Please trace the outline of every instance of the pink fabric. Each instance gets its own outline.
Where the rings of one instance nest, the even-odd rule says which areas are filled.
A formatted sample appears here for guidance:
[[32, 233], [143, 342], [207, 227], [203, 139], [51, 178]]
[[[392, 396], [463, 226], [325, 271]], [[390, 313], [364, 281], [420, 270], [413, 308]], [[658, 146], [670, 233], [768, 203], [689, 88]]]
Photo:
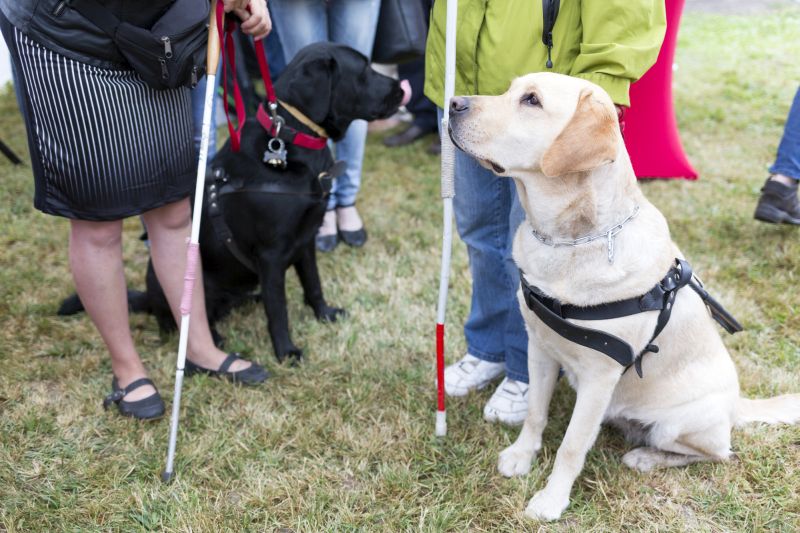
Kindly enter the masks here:
[[410, 100], [412, 96], [413, 92], [410, 83], [407, 79], [403, 79], [400, 83], [400, 86], [403, 92], [403, 98], [401, 102], [401, 106], [405, 106]]
[[672, 73], [679, 23], [685, 0], [666, 0], [667, 28], [665, 38], [656, 63], [642, 78], [631, 86], [630, 92], [631, 106], [625, 115], [625, 141], [637, 178], [676, 178], [697, 179], [697, 173], [688, 160], [683, 150], [675, 118], [672, 94]]
[[180, 307], [180, 311], [183, 316], [187, 315], [191, 312], [192, 296], [199, 257], [199, 244], [189, 242], [187, 249], [187, 258], [184, 279], [184, 284]]

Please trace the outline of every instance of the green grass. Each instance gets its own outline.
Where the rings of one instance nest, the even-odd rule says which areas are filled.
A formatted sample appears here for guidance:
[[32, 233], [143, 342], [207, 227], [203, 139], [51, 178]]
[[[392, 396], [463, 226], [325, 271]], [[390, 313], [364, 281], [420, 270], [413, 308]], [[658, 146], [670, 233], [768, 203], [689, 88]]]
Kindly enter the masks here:
[[[185, 382], [176, 482], [166, 487], [158, 480], [166, 450], [168, 420], [141, 425], [102, 411], [99, 403], [109, 388], [110, 364], [101, 340], [86, 316], [65, 319], [54, 316], [59, 300], [73, 291], [67, 263], [67, 222], [33, 210], [30, 171], [0, 161], [0, 318], [0, 531], [620, 531], [797, 531], [800, 527], [800, 428], [755, 426], [735, 431], [733, 441], [739, 459], [726, 465], [702, 464], [644, 475], [627, 470], [619, 459], [629, 447], [611, 430], [603, 430], [572, 493], [572, 503], [559, 523], [540, 526], [521, 517], [527, 501], [544, 483], [570, 414], [575, 395], [562, 380], [557, 390], [542, 453], [528, 476], [507, 481], [495, 472], [496, 454], [516, 438], [517, 431], [483, 423], [480, 412], [491, 391], [449, 402], [449, 436], [442, 441], [432, 437], [434, 409], [433, 327], [439, 263], [441, 221], [437, 160], [423, 152], [424, 144], [387, 151], [376, 136], [370, 139], [360, 206], [372, 237], [365, 250], [340, 249], [319, 259], [328, 301], [347, 308], [351, 317], [338, 325], [318, 324], [303, 304], [298, 282], [290, 275], [289, 312], [295, 342], [306, 350], [307, 362], [297, 369], [275, 364], [261, 308], [254, 305], [239, 310], [220, 327], [231, 346], [268, 365], [274, 376], [264, 389], [241, 389], [205, 377]], [[725, 17], [686, 13], [681, 33], [675, 87], [676, 106], [685, 148], [702, 177], [696, 182], [668, 181], [644, 184], [645, 192], [669, 218], [674, 238], [715, 293], [747, 327], [745, 333], [723, 337], [738, 366], [743, 389], [748, 396], [800, 391], [800, 234], [797, 229], [759, 224], [751, 219], [757, 196], [778, 142], [788, 106], [800, 80], [800, 7], [756, 17]], [[171, 396], [177, 338], [160, 339], [154, 319], [135, 315], [130, 321], [143, 358], [168, 403]], [[464, 247], [456, 244], [448, 313], [448, 357], [452, 360], [465, 350], [459, 327], [468, 312], [469, 278]], [[141, 288], [146, 259], [136, 219], [125, 223], [125, 253], [129, 284]], [[25, 137], [10, 91], [0, 97], [0, 133], [17, 152], [25, 154]]]

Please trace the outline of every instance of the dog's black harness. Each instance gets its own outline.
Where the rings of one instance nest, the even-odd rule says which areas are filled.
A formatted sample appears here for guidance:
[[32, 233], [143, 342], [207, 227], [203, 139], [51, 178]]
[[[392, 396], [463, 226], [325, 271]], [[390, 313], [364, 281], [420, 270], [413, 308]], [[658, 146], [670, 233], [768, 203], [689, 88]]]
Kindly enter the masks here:
[[345, 165], [340, 161], [335, 163], [331, 169], [320, 174], [318, 180], [321, 187], [321, 192], [314, 187], [313, 182], [293, 183], [270, 181], [260, 181], [254, 184], [244, 185], [243, 180], [229, 177], [222, 168], [213, 169], [210, 179], [207, 179], [208, 217], [216, 235], [225, 245], [228, 250], [240, 263], [253, 272], [258, 272], [257, 267], [247, 254], [237, 245], [232, 232], [226, 223], [219, 198], [227, 194], [242, 193], [246, 194], [257, 193], [318, 196], [327, 197], [331, 190], [333, 179], [342, 173]]
[[[742, 330], [742, 326], [715, 300], [705, 290], [700, 282], [693, 276], [691, 266], [684, 260], [676, 259], [676, 263], [662, 280], [642, 296], [620, 301], [586, 307], [565, 304], [544, 294], [539, 288], [527, 283], [523, 273], [520, 269], [521, 286], [527, 306], [550, 328], [569, 341], [599, 351], [612, 358], [627, 369], [633, 366], [641, 379], [642, 375], [642, 356], [648, 352], [656, 353], [660, 350], [653, 342], [666, 326], [670, 318], [677, 293], [680, 289], [688, 285], [699, 294], [716, 321], [731, 334]], [[590, 320], [602, 320], [623, 317], [648, 311], [659, 311], [654, 333], [643, 350], [636, 355], [632, 346], [620, 338], [602, 331], [583, 327], [570, 323], [565, 319]]]

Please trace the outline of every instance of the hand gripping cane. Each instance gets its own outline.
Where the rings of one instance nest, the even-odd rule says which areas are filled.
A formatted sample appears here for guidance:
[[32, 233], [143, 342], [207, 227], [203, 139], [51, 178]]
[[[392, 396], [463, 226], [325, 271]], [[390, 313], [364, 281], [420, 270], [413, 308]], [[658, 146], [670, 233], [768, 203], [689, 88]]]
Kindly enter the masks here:
[[166, 467], [162, 474], [162, 481], [167, 482], [171, 481], [174, 471], [174, 461], [178, 429], [181, 395], [188, 339], [192, 295], [199, 256], [199, 236], [210, 131], [212, 116], [212, 107], [216, 84], [216, 74], [219, 61], [220, 45], [216, 19], [217, 0], [212, 0], [210, 14], [206, 68], [207, 78], [201, 138], [190, 240], [188, 244], [183, 292], [180, 305], [181, 318], [179, 342], [167, 459]]
[[455, 148], [448, 133], [449, 115], [449, 103], [454, 94], [455, 80], [456, 21], [457, 13], [457, 0], [447, 0], [444, 110], [441, 128], [441, 194], [443, 201], [443, 233], [442, 256], [437, 314], [436, 337], [437, 361], [437, 388], [438, 398], [435, 431], [436, 436], [445, 436], [447, 432], [444, 381], [444, 327], [449, 278], [452, 244], [453, 199], [454, 195]]

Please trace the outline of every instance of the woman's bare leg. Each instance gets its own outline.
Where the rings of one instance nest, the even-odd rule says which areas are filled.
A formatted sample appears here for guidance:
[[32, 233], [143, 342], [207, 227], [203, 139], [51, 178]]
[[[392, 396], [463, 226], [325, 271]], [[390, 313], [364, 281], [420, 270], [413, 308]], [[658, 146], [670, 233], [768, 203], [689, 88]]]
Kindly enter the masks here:
[[[150, 240], [153, 265], [176, 322], [180, 325], [181, 317], [179, 308], [183, 287], [183, 279], [186, 262], [186, 241], [190, 234], [191, 222], [190, 204], [188, 198], [151, 210], [143, 215]], [[202, 277], [202, 269], [198, 268], [193, 295], [188, 340], [187, 356], [193, 363], [209, 369], [218, 369], [227, 355], [214, 345], [208, 323]], [[252, 363], [237, 359], [228, 370], [234, 372], [248, 368]]]
[[[123, 388], [135, 380], [148, 376], [133, 343], [129, 323], [127, 291], [123, 268], [121, 243], [122, 221], [93, 221], [71, 220], [69, 256], [71, 269], [78, 294], [84, 307], [99, 331], [110, 353], [113, 374], [117, 377], [119, 385]], [[125, 397], [126, 401], [135, 401], [152, 395], [155, 391], [150, 385], [137, 388]]]

